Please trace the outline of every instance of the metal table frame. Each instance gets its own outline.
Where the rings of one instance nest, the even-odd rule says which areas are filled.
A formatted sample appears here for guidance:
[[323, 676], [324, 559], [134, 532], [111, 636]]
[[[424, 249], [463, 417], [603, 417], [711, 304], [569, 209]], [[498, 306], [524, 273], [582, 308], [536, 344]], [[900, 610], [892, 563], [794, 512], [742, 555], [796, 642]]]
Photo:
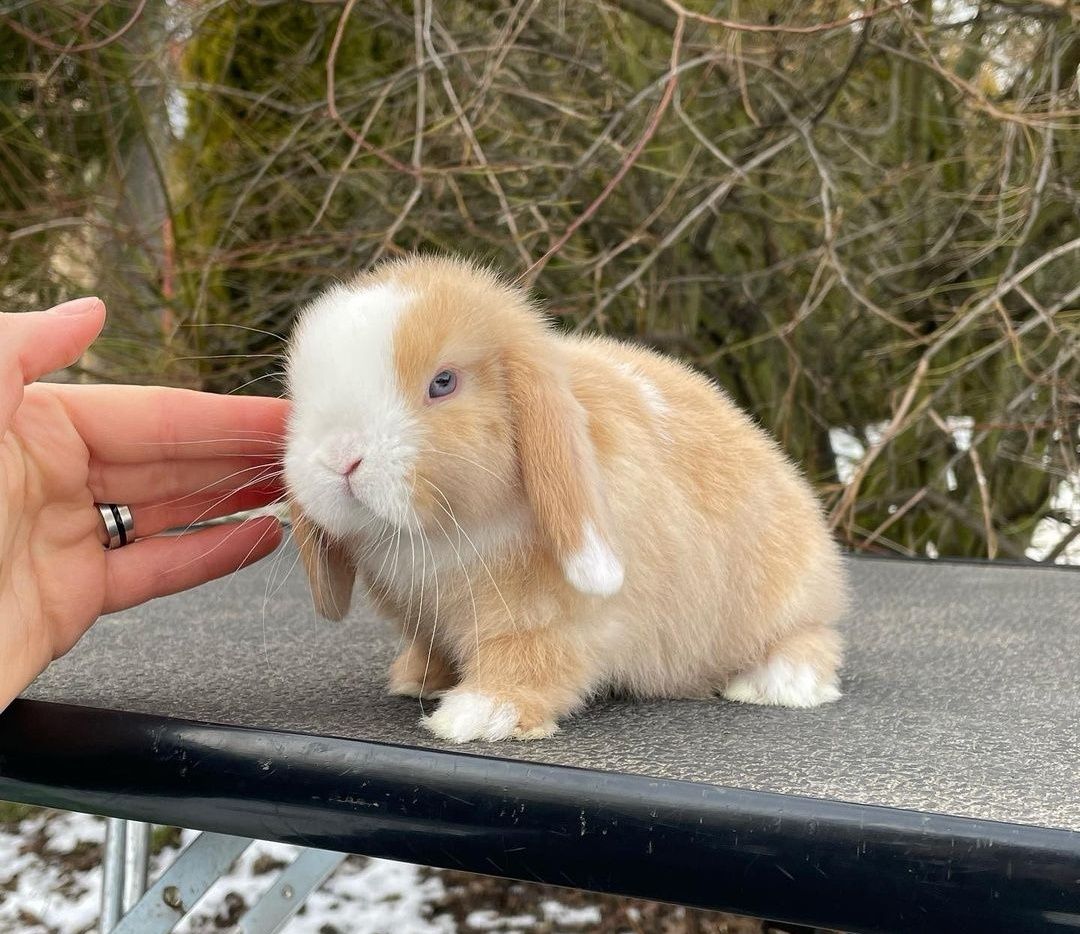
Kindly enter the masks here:
[[[206, 832], [201, 833], [148, 889], [147, 885], [151, 824], [108, 817], [103, 863], [100, 934], [168, 934], [252, 842], [251, 838]], [[291, 864], [283, 869], [274, 884], [243, 914], [233, 934], [274, 934], [282, 929], [308, 898], [345, 860], [346, 854], [309, 848], [301, 851]]]

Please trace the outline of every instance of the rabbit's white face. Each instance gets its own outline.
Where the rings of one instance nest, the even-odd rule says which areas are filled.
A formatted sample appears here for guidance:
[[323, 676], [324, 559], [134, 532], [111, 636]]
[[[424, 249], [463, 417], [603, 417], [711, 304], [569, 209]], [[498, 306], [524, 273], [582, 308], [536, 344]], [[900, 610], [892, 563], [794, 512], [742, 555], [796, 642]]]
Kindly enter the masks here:
[[285, 458], [285, 476], [288, 488], [314, 522], [335, 536], [357, 535], [366, 528], [370, 535], [379, 521], [397, 526], [405, 524], [410, 510], [410, 475], [420, 444], [421, 427], [398, 385], [394, 363], [394, 337], [399, 320], [415, 297], [392, 281], [353, 290], [339, 285], [323, 294], [307, 309], [292, 338], [287, 360], [289, 392], [293, 402]]
[[569, 582], [583, 592], [607, 596], [622, 585], [622, 568], [603, 529], [607, 516], [585, 410], [572, 393], [569, 374], [543, 321], [522, 293], [468, 263], [436, 258], [418, 258], [382, 267], [350, 284], [330, 289], [305, 310], [291, 338], [287, 367], [292, 408], [285, 457], [285, 479], [295, 510], [334, 539], [361, 542], [395, 528], [421, 531], [426, 541], [445, 544], [458, 562], [473, 552], [518, 549], [533, 541], [559, 562]]

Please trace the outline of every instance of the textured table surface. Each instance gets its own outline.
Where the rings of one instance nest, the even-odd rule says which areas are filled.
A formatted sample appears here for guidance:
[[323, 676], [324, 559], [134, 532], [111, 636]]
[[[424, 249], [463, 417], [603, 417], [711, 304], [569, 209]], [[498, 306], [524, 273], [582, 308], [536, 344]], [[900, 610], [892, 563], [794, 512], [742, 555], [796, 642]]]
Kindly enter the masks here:
[[[598, 703], [568, 723], [556, 738], [532, 743], [470, 744], [463, 749], [482, 755], [536, 761], [1080, 831], [1080, 571], [862, 559], [849, 561], [856, 597], [843, 629], [849, 644], [842, 701], [824, 709], [796, 711], [694, 701]], [[287, 548], [259, 566], [212, 585], [105, 619], [25, 693], [30, 698], [218, 723], [447, 749], [418, 726], [419, 702], [384, 695], [385, 673], [398, 641], [390, 627], [358, 609], [341, 625], [315, 619], [304, 580]]]

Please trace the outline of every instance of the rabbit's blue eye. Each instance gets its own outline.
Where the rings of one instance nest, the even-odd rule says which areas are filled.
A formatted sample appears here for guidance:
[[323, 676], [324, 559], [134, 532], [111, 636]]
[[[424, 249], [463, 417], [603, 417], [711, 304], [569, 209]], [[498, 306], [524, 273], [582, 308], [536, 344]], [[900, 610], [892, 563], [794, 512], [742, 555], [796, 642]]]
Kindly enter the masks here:
[[428, 397], [434, 399], [444, 397], [453, 393], [457, 385], [457, 378], [455, 373], [450, 370], [443, 370], [434, 377], [428, 388]]

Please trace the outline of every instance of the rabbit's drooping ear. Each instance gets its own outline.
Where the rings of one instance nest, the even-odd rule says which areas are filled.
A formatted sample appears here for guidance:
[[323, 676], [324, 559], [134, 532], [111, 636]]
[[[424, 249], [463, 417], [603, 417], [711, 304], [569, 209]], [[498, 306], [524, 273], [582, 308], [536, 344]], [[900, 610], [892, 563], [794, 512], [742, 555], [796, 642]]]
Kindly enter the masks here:
[[289, 504], [294, 538], [298, 545], [308, 578], [316, 611], [327, 620], [338, 621], [345, 616], [349, 608], [357, 569], [344, 546], [334, 541], [305, 515], [294, 500]]
[[622, 588], [624, 569], [612, 546], [607, 509], [593, 445], [589, 436], [587, 413], [572, 393], [568, 376], [555, 361], [530, 359], [522, 354], [513, 354], [506, 359], [518, 455], [525, 491], [540, 532], [571, 585], [583, 593], [608, 597]]

